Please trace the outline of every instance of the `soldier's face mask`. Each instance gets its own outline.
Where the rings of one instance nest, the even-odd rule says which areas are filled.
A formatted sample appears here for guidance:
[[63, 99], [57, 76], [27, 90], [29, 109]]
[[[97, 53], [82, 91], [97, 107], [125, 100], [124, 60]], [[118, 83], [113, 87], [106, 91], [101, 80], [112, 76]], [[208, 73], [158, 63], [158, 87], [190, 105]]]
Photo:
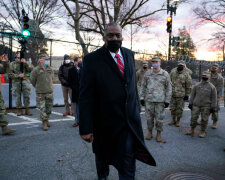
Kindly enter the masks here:
[[216, 73], [217, 72], [217, 68], [212, 68], [211, 71], [212, 73]]
[[177, 69], [177, 71], [181, 71], [185, 68], [182, 66], [178, 66]]
[[159, 68], [160, 67], [160, 63], [158, 62], [154, 63], [156, 62], [152, 63], [152, 67], [155, 69]]
[[143, 69], [147, 69], [147, 66], [143, 66]]
[[49, 66], [50, 64], [50, 62], [49, 61], [45, 61], [44, 64], [45, 66]]
[[205, 76], [203, 76], [202, 79], [204, 81], [208, 81], [209, 78]]

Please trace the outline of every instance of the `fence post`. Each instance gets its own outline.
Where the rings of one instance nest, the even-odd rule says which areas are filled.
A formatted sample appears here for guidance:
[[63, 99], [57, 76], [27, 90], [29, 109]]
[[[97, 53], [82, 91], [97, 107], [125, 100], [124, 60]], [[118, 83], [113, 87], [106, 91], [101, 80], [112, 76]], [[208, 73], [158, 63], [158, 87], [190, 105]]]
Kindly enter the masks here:
[[[12, 80], [13, 79], [9, 78], [9, 109], [13, 108], [12, 107], [12, 95], [11, 91], [12, 87]], [[9, 50], [10, 48], [9, 55], [9, 59], [11, 63], [12, 61], [12, 37], [10, 34], [9, 39]]]

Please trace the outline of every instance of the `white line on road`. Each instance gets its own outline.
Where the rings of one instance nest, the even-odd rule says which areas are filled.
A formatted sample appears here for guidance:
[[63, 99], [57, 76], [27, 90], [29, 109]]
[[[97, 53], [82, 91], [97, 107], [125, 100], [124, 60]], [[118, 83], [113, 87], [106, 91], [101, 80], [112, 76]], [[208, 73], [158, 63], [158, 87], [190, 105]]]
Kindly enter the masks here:
[[[9, 122], [9, 126], [25, 125], [31, 125], [36, 126], [32, 124], [41, 123], [42, 123], [39, 119], [35, 118], [32, 118], [24, 116], [17, 116], [16, 114], [12, 113], [8, 113], [9, 116], [12, 116], [26, 121], [26, 122], [10, 123]], [[53, 122], [68, 121], [74, 121], [74, 117], [72, 116], [67, 116], [67, 118], [59, 119], [50, 119], [49, 122]], [[56, 112], [53, 111], [52, 114], [59, 115], [63, 115], [62, 113]]]

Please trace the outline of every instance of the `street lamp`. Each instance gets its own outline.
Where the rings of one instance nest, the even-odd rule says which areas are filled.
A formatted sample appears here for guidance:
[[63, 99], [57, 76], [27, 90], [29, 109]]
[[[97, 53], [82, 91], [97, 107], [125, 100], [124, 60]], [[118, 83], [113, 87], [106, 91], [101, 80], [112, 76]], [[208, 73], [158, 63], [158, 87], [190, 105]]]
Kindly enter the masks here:
[[167, 20], [167, 31], [169, 34], [169, 41], [168, 56], [168, 60], [170, 60], [171, 56], [171, 43], [172, 27], [172, 18], [173, 14], [176, 15], [177, 3], [178, 5], [179, 0], [174, 0], [174, 4], [170, 4], [170, 1], [172, 0], [167, 0], [167, 15], [169, 12], [170, 16], [169, 17], [171, 18], [171, 22], [169, 24], [168, 21], [168, 17]]

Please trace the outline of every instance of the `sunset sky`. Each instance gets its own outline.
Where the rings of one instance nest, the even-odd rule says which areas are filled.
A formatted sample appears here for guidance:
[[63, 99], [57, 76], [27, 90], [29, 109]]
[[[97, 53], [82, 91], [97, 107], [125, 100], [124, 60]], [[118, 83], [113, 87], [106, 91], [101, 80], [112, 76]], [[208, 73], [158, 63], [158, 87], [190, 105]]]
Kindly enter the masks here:
[[[197, 5], [199, 1], [192, 1], [192, 3], [187, 3], [179, 5], [177, 9], [177, 15], [173, 17], [173, 35], [177, 36], [179, 27], [183, 29], [184, 25], [189, 32], [197, 48], [196, 57], [200, 60], [218, 60], [218, 53], [222, 54], [221, 49], [217, 49], [216, 47], [212, 47], [211, 43], [207, 40], [211, 38], [211, 34], [217, 32], [220, 28], [216, 25], [212, 24], [208, 24], [200, 26], [195, 25], [196, 20], [192, 11], [193, 8]], [[135, 35], [133, 43], [133, 51], [144, 51], [150, 53], [155, 53], [155, 51], [161, 51], [164, 55], [164, 53], [168, 48], [168, 34], [166, 31], [166, 20], [167, 14], [166, 11], [156, 14], [156, 20], [148, 22], [148, 28]], [[76, 48], [76, 47], [66, 44], [65, 43], [63, 47], [60, 43], [54, 43], [53, 51], [55, 55], [62, 55], [62, 53], [66, 53], [71, 54]], [[61, 28], [52, 31], [55, 31], [57, 35], [53, 38], [71, 41], [75, 41], [74, 35], [75, 34], [71, 31], [66, 30], [66, 36], [65, 33], [65, 28]], [[129, 33], [127, 30], [123, 30], [124, 37], [123, 46], [130, 48], [130, 42]], [[152, 5], [155, 9], [159, 4], [157, 0], [153, 0]], [[102, 46], [104, 41], [99, 40], [97, 41], [93, 41], [93, 44], [97, 45], [99, 42]]]

